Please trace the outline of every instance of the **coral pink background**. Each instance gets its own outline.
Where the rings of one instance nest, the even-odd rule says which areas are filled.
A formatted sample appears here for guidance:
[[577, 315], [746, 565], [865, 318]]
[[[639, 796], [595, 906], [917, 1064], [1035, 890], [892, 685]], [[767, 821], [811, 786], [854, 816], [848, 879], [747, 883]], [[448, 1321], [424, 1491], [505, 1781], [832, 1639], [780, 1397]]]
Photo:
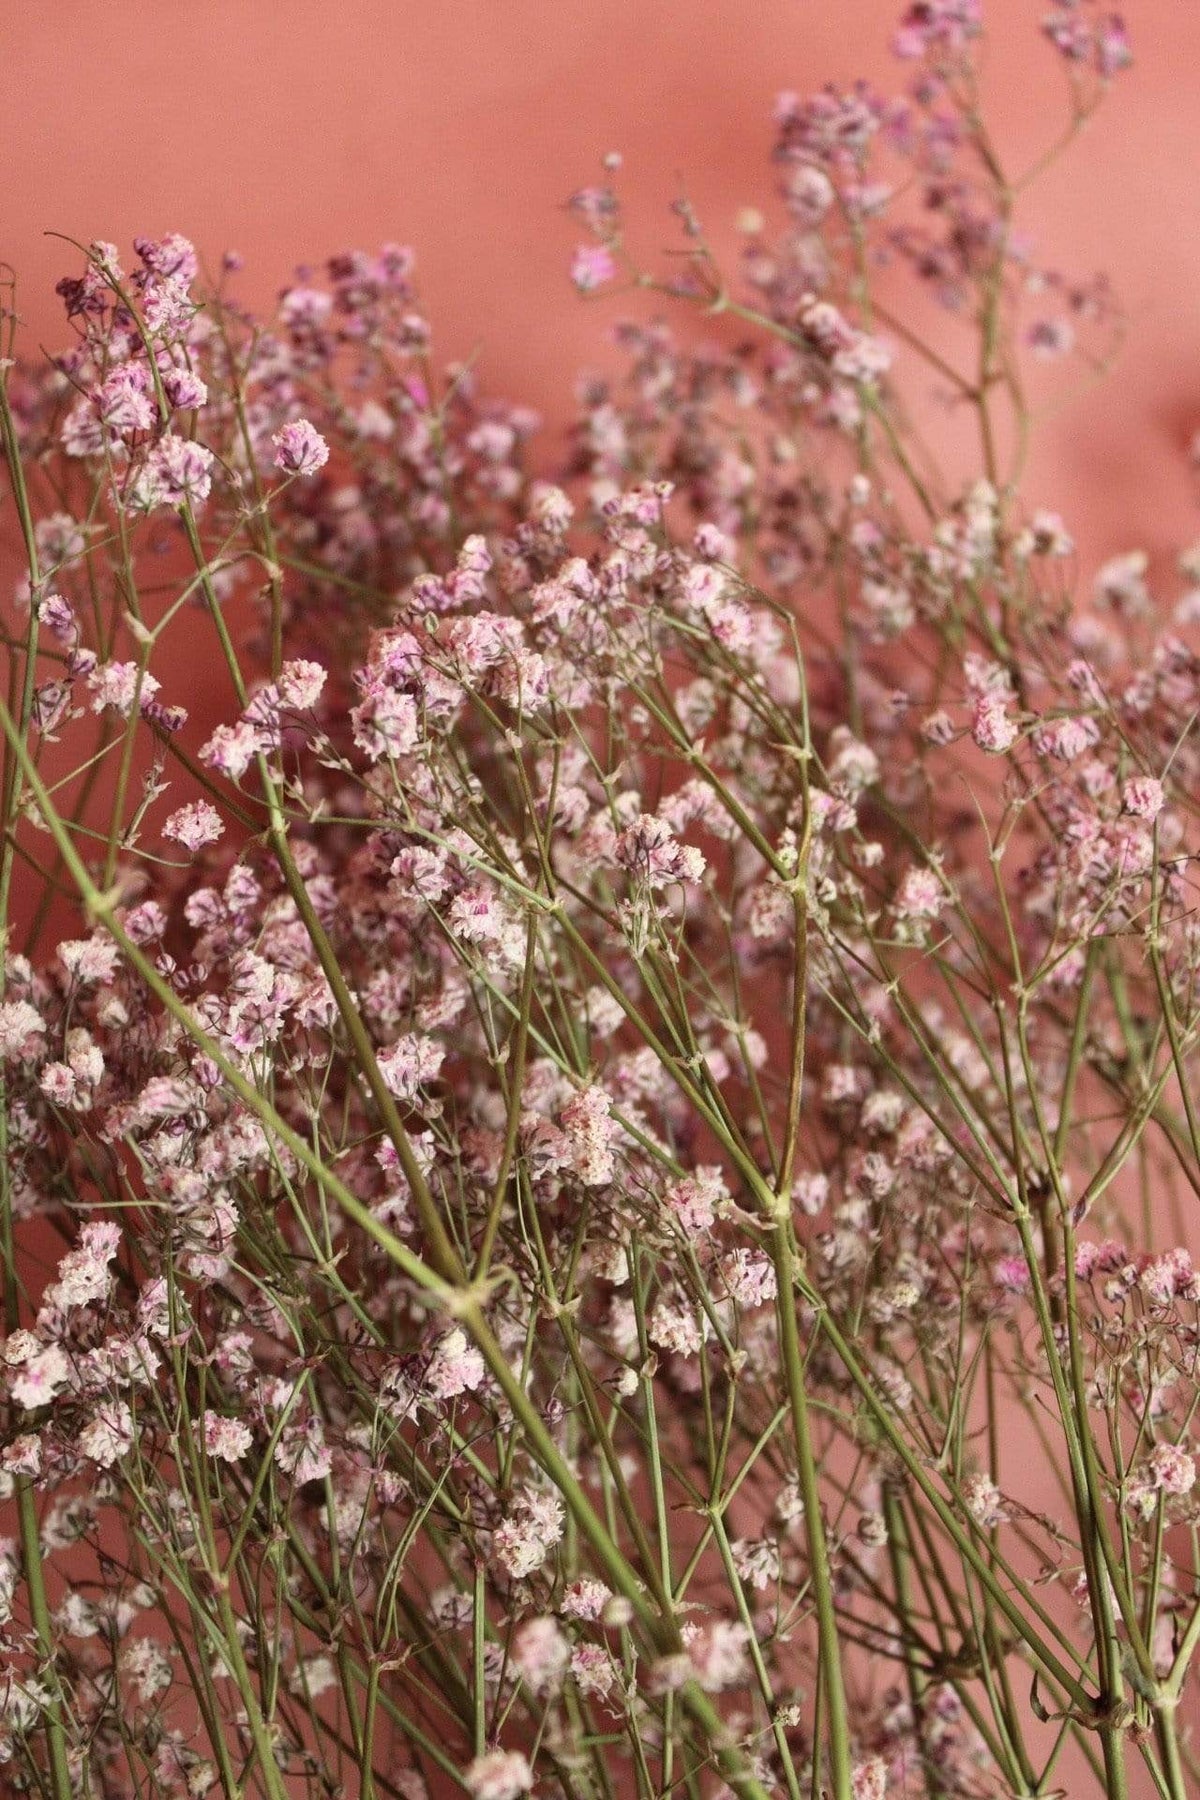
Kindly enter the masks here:
[[[248, 258], [240, 292], [265, 307], [295, 262], [389, 239], [412, 243], [439, 346], [447, 358], [478, 349], [486, 386], [540, 406], [552, 428], [566, 417], [574, 371], [597, 356], [612, 306], [580, 306], [564, 276], [576, 232], [560, 205], [611, 147], [625, 153], [624, 185], [646, 258], [675, 236], [663, 210], [680, 173], [716, 240], [732, 246], [736, 209], [769, 197], [770, 108], [776, 91], [868, 76], [892, 86], [905, 77], [886, 50], [900, 0], [374, 0], [110, 0], [103, 7], [62, 0], [52, 7], [11, 8], [0, 30], [5, 186], [0, 255], [17, 267], [27, 349], [64, 342], [52, 283], [78, 256], [44, 231], [115, 240], [125, 253], [134, 232], [184, 231], [213, 262], [230, 246]], [[1029, 497], [1066, 513], [1088, 559], [1139, 543], [1157, 553], [1194, 528], [1193, 487], [1182, 453], [1200, 417], [1200, 240], [1195, 211], [1200, 184], [1199, 9], [1178, 0], [1128, 0], [1137, 63], [1067, 160], [1030, 196], [1023, 216], [1047, 256], [1074, 273], [1108, 268], [1135, 321], [1119, 375], [1056, 423], [1035, 460]], [[1014, 168], [1028, 163], [1060, 125], [1065, 82], [1037, 28], [1042, 0], [987, 0], [990, 93], [997, 138]]]

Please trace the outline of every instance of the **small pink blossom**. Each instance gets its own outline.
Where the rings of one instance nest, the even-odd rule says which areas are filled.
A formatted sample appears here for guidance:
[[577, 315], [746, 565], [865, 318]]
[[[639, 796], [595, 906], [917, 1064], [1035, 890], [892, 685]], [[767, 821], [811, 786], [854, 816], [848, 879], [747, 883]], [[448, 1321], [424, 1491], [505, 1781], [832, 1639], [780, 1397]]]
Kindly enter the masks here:
[[101, 984], [111, 979], [117, 962], [118, 952], [116, 944], [109, 939], [98, 935], [87, 939], [63, 940], [57, 947], [57, 955], [68, 975], [80, 985]]
[[998, 693], [986, 692], [976, 702], [972, 726], [972, 735], [979, 748], [990, 754], [1004, 754], [1013, 744], [1019, 735], [1018, 726], [1010, 716], [1006, 697]]
[[739, 1622], [714, 1620], [704, 1626], [684, 1625], [682, 1633], [690, 1666], [698, 1685], [708, 1692], [720, 1692], [743, 1681], [747, 1673], [746, 1648], [751, 1633]]
[[289, 660], [282, 665], [277, 683], [280, 706], [296, 711], [306, 711], [314, 706], [322, 693], [328, 673], [323, 666], [311, 660]]
[[999, 1258], [995, 1265], [995, 1275], [998, 1286], [1007, 1293], [1020, 1295], [1028, 1292], [1031, 1279], [1028, 1266], [1024, 1258], [1020, 1256], [1012, 1255]]
[[571, 1658], [571, 1645], [555, 1619], [547, 1615], [525, 1620], [513, 1634], [511, 1651], [512, 1661], [529, 1688], [537, 1695], [555, 1693], [561, 1685]]
[[569, 1584], [563, 1592], [561, 1607], [566, 1616], [587, 1622], [595, 1622], [601, 1618], [609, 1601], [613, 1598], [612, 1591], [605, 1584], [594, 1578], [581, 1578]]
[[332, 1455], [325, 1439], [324, 1428], [318, 1416], [310, 1415], [307, 1419], [290, 1421], [285, 1427], [275, 1449], [274, 1460], [280, 1468], [291, 1475], [297, 1487], [313, 1481], [323, 1479], [332, 1469]]
[[463, 1781], [472, 1800], [517, 1800], [532, 1789], [534, 1773], [525, 1755], [521, 1752], [498, 1749], [487, 1752], [473, 1760], [463, 1773]]
[[207, 1410], [203, 1416], [202, 1426], [205, 1448], [210, 1456], [223, 1461], [234, 1462], [241, 1460], [248, 1452], [254, 1440], [248, 1426], [241, 1421]]
[[436, 1078], [445, 1056], [445, 1048], [430, 1036], [411, 1032], [402, 1037], [386, 1052], [378, 1057], [379, 1068], [389, 1089], [400, 1099], [413, 1099], [421, 1087]]
[[111, 662], [97, 665], [87, 676], [87, 682], [93, 693], [91, 707], [94, 712], [112, 709], [127, 717], [132, 713], [135, 702], [151, 698], [161, 685], [156, 678], [132, 662]]
[[1155, 1447], [1147, 1460], [1149, 1472], [1156, 1486], [1166, 1494], [1183, 1495], [1190, 1492], [1196, 1481], [1196, 1460], [1178, 1445], [1165, 1443]]
[[935, 869], [925, 866], [916, 866], [907, 871], [897, 892], [893, 905], [897, 918], [909, 921], [927, 921], [935, 918], [947, 903], [947, 895], [941, 879]]
[[698, 881], [705, 869], [705, 858], [697, 848], [679, 843], [666, 820], [648, 813], [642, 815], [619, 835], [616, 847], [616, 861], [624, 868], [652, 889], [671, 883]]
[[0, 1002], [0, 1060], [20, 1060], [37, 1055], [43, 1043], [46, 1027], [40, 1013], [26, 1000]]
[[592, 1187], [605, 1185], [613, 1180], [616, 1168], [613, 1150], [621, 1128], [611, 1117], [612, 1099], [603, 1088], [592, 1086], [581, 1090], [564, 1108], [560, 1116], [571, 1166], [583, 1185]]
[[1000, 1490], [987, 1475], [979, 1473], [968, 1477], [963, 1486], [963, 1496], [964, 1502], [973, 1519], [983, 1528], [990, 1529], [1001, 1523], [1009, 1516]]
[[133, 1417], [129, 1406], [122, 1401], [109, 1400], [103, 1403], [95, 1415], [79, 1434], [79, 1448], [86, 1457], [103, 1467], [110, 1467], [131, 1449], [134, 1441]]
[[425, 1372], [424, 1390], [431, 1399], [442, 1401], [475, 1390], [482, 1384], [485, 1376], [485, 1365], [482, 1355], [470, 1341], [462, 1327], [451, 1328], [438, 1342]]
[[218, 725], [198, 753], [200, 761], [232, 780], [239, 780], [265, 746], [259, 731], [250, 723], [240, 722], [234, 726]]
[[888, 1765], [883, 1757], [873, 1756], [855, 1765], [852, 1771], [851, 1786], [853, 1800], [886, 1800], [888, 1789]]
[[728, 1299], [745, 1308], [754, 1308], [774, 1300], [777, 1290], [775, 1270], [769, 1258], [761, 1252], [739, 1247], [726, 1252], [718, 1264], [721, 1281]]
[[692, 1175], [670, 1184], [664, 1196], [665, 1204], [687, 1236], [693, 1239], [712, 1228], [719, 1210], [728, 1205], [729, 1197], [719, 1166], [697, 1168]]
[[179, 507], [189, 501], [199, 506], [211, 492], [213, 453], [203, 445], [173, 433], [167, 433], [159, 441], [150, 454], [132, 493], [135, 503], [149, 510], [160, 505]]
[[1135, 776], [1126, 781], [1122, 789], [1122, 800], [1125, 812], [1150, 823], [1157, 818], [1164, 804], [1164, 793], [1161, 781], [1154, 777], [1146, 776]]
[[80, 1246], [67, 1254], [60, 1262], [56, 1281], [44, 1291], [42, 1308], [53, 1307], [66, 1312], [106, 1299], [112, 1286], [112, 1272], [109, 1266], [117, 1254], [121, 1235], [119, 1227], [111, 1221], [92, 1221], [82, 1228]]
[[592, 1696], [604, 1700], [612, 1691], [617, 1675], [612, 1655], [604, 1645], [585, 1643], [574, 1646], [570, 1661], [570, 1676], [581, 1694], [586, 1697]]
[[529, 1576], [542, 1565], [550, 1551], [562, 1537], [565, 1514], [563, 1503], [557, 1494], [550, 1491], [530, 1488], [517, 1495], [508, 1514], [492, 1534], [492, 1550], [496, 1562], [506, 1574], [515, 1579]]
[[180, 843], [186, 849], [193, 852], [219, 839], [225, 830], [219, 814], [209, 802], [201, 800], [190, 804], [172, 813], [163, 824], [161, 833], [164, 837]]
[[24, 1433], [18, 1435], [0, 1451], [0, 1468], [10, 1475], [21, 1475], [35, 1477], [40, 1474], [42, 1467], [42, 1444], [36, 1434]]
[[1120, 554], [1106, 561], [1095, 577], [1095, 591], [1097, 602], [1127, 616], [1141, 616], [1148, 610], [1150, 602], [1145, 578], [1149, 563], [1148, 553], [1140, 549]]
[[[20, 1372], [9, 1380], [9, 1394], [16, 1405], [32, 1410], [50, 1403], [71, 1384], [71, 1365], [65, 1352], [59, 1344], [41, 1345], [30, 1333], [14, 1334], [5, 1347], [5, 1359], [10, 1367], [17, 1367]], [[26, 1337], [32, 1347], [26, 1347]]]
[[571, 267], [571, 280], [580, 293], [592, 292], [614, 278], [617, 272], [617, 266], [609, 249], [601, 244], [578, 246], [573, 257]]
[[299, 419], [283, 426], [271, 439], [276, 448], [275, 465], [286, 474], [298, 476], [314, 476], [329, 460], [329, 448], [327, 442], [307, 419]]

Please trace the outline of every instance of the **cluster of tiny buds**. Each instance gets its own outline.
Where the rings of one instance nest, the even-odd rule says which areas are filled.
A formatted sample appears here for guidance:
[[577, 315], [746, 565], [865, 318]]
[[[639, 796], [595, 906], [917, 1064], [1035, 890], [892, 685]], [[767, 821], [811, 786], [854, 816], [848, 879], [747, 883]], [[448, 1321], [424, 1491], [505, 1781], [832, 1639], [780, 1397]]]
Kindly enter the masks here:
[[[617, 326], [626, 379], [583, 381], [564, 466], [535, 478], [533, 411], [488, 396], [473, 368], [437, 369], [408, 250], [346, 251], [294, 276], [268, 322], [254, 321], [179, 235], [92, 246], [60, 288], [74, 342], [47, 370], [2, 369], [11, 477], [30, 557], [12, 595], [2, 896], [25, 867], [45, 890], [29, 921], [6, 920], [0, 998], [7, 1234], [18, 1270], [0, 1337], [0, 1501], [19, 1522], [0, 1542], [0, 1755], [22, 1792], [198, 1795], [225, 1786], [328, 1793], [346, 1781], [420, 1800], [438, 1769], [475, 1800], [564, 1791], [950, 1796], [1045, 1791], [1058, 1754], [1042, 1707], [1105, 1776], [1143, 1749], [1163, 1800], [1185, 1800], [1177, 1716], [1200, 1631], [1195, 1614], [1200, 1280], [1185, 1241], [1200, 1149], [1192, 1099], [1200, 1031], [1195, 795], [1200, 789], [1200, 548], [1169, 572], [1136, 546], [1093, 571], [1058, 514], [1016, 492], [997, 469], [992, 401], [1024, 405], [1017, 364], [1093, 358], [1118, 316], [1108, 290], [1034, 266], [977, 109], [982, 0], [920, 0], [898, 22], [903, 97], [858, 86], [779, 96], [772, 157], [782, 228], [747, 208], [738, 300], [691, 202], [676, 203], [684, 253], [660, 282], [630, 258], [612, 156], [571, 202], [579, 292], [628, 286], [738, 317], [738, 333], [695, 344], [660, 318]], [[956, 492], [911, 456], [900, 395], [921, 343], [871, 303], [872, 270], [887, 261], [983, 332], [985, 369], [959, 382], [981, 425], [981, 469]], [[1054, 0], [1042, 28], [1069, 73], [1073, 131], [1129, 57], [1123, 24], [1087, 0]], [[194, 725], [173, 644], [185, 608], [209, 628], [229, 679], [221, 716]], [[1057, 1490], [1010, 1448], [1004, 1408], [1029, 1412]], [[74, 882], [81, 908], [54, 943], [59, 897]], [[861, 1706], [836, 1696], [879, 1665]]]

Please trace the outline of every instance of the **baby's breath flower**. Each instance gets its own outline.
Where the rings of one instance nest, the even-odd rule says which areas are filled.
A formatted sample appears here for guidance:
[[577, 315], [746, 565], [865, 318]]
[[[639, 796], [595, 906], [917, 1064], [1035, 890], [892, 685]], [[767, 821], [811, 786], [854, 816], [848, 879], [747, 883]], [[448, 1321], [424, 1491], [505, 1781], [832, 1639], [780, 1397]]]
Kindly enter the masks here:
[[615, 262], [609, 250], [602, 244], [582, 245], [575, 251], [571, 266], [571, 280], [581, 293], [591, 292], [613, 279], [617, 271]]
[[329, 459], [329, 446], [309, 420], [299, 419], [283, 426], [271, 439], [276, 448], [275, 465], [288, 475], [311, 476], [319, 472]]
[[131, 1449], [134, 1441], [134, 1426], [132, 1413], [128, 1405], [122, 1401], [109, 1401], [104, 1403], [79, 1434], [79, 1447], [83, 1454], [103, 1468], [112, 1466]]
[[249, 1427], [243, 1421], [223, 1416], [209, 1409], [203, 1416], [203, 1437], [206, 1451], [211, 1456], [223, 1461], [234, 1462], [241, 1460], [250, 1450], [253, 1440]]
[[224, 825], [217, 810], [207, 801], [197, 801], [175, 811], [167, 818], [162, 827], [162, 836], [180, 843], [192, 853], [220, 838], [224, 830]]
[[1161, 782], [1156, 778], [1148, 776], [1137, 776], [1126, 781], [1122, 789], [1122, 799], [1125, 810], [1135, 817], [1152, 822], [1160, 813], [1164, 803], [1164, 795]]
[[520, 1796], [529, 1792], [534, 1784], [534, 1773], [523, 1752], [496, 1749], [475, 1758], [463, 1772], [463, 1780], [472, 1800], [519, 1800]]

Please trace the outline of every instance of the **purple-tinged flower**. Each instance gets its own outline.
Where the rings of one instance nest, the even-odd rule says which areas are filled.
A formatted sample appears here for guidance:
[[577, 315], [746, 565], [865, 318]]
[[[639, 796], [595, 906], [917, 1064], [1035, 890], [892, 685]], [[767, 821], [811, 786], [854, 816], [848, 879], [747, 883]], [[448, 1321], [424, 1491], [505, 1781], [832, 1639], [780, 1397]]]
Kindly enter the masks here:
[[1055, 10], [1044, 19], [1042, 30], [1066, 61], [1081, 66], [1090, 66], [1104, 81], [1130, 67], [1133, 59], [1128, 31], [1120, 14], [1108, 14], [1095, 21], [1073, 0], [1055, 0]]
[[308, 420], [300, 419], [287, 424], [271, 437], [276, 449], [275, 466], [287, 474], [295, 476], [314, 476], [329, 460], [329, 448], [324, 438]]
[[513, 1634], [511, 1656], [514, 1665], [531, 1691], [540, 1695], [555, 1693], [560, 1688], [571, 1659], [571, 1644], [555, 1619], [545, 1615], [526, 1619]]
[[1110, 14], [1101, 22], [1096, 35], [1096, 58], [1097, 70], [1103, 78], [1108, 79], [1131, 66], [1133, 61], [1133, 53], [1127, 27], [1120, 15]]
[[1006, 695], [988, 691], [979, 697], [975, 707], [972, 725], [972, 736], [980, 749], [990, 754], [1002, 754], [1009, 750], [1019, 735], [1018, 726], [1009, 714]]
[[925, 866], [914, 866], [907, 871], [897, 891], [893, 905], [898, 920], [925, 921], [934, 919], [947, 903], [947, 894], [935, 869]]
[[232, 780], [239, 780], [264, 746], [260, 733], [252, 724], [240, 722], [232, 726], [218, 725], [198, 753], [201, 761]]
[[481, 1354], [470, 1341], [462, 1328], [454, 1325], [438, 1342], [425, 1372], [424, 1391], [430, 1398], [439, 1401], [455, 1397], [478, 1388], [485, 1378], [485, 1365]]
[[641, 815], [619, 835], [615, 852], [617, 862], [636, 879], [643, 881], [651, 888], [658, 888], [668, 884], [698, 881], [705, 871], [705, 858], [698, 848], [679, 843], [665, 819], [646, 812]]
[[328, 673], [322, 665], [313, 661], [297, 659], [283, 663], [278, 682], [278, 693], [280, 705], [295, 711], [309, 710], [315, 705], [323, 690]]
[[201, 800], [188, 805], [172, 813], [163, 824], [162, 833], [163, 837], [180, 843], [185, 849], [194, 852], [220, 838], [225, 828], [219, 814], [209, 802]]
[[62, 594], [50, 593], [41, 600], [38, 607], [38, 618], [57, 643], [72, 646], [78, 639], [78, 625], [74, 609], [69, 601]]
[[888, 1764], [882, 1756], [872, 1756], [863, 1762], [856, 1764], [852, 1770], [851, 1783], [852, 1800], [884, 1800], [888, 1790]]
[[116, 944], [106, 936], [97, 935], [87, 939], [65, 940], [56, 946], [59, 960], [72, 980], [81, 985], [103, 984], [111, 979], [116, 965], [118, 953]]
[[93, 694], [91, 705], [92, 711], [100, 712], [110, 708], [127, 717], [131, 714], [136, 699], [152, 697], [159, 687], [158, 680], [133, 662], [112, 662], [98, 665], [87, 675], [87, 683]]
[[1135, 776], [1126, 781], [1122, 789], [1122, 802], [1125, 811], [1135, 817], [1150, 822], [1157, 818], [1164, 804], [1164, 793], [1161, 781], [1156, 778], [1147, 776]]
[[199, 309], [198, 304], [190, 295], [186, 281], [176, 275], [149, 281], [144, 292], [143, 311], [148, 330], [164, 343], [173, 343], [185, 337]]
[[1046, 318], [1032, 322], [1026, 333], [1026, 341], [1033, 355], [1041, 360], [1053, 361], [1069, 353], [1075, 345], [1075, 332], [1069, 321], [1057, 318]]
[[203, 1416], [203, 1436], [205, 1448], [209, 1456], [223, 1461], [234, 1462], [241, 1460], [248, 1452], [253, 1441], [250, 1429], [241, 1421], [207, 1410]]
[[165, 395], [172, 407], [179, 410], [197, 409], [206, 403], [208, 396], [207, 384], [190, 370], [169, 366], [161, 370], [161, 379]]
[[109, 432], [122, 435], [149, 430], [155, 422], [157, 413], [149, 367], [143, 362], [128, 361], [120, 365], [110, 373], [96, 393], [95, 403], [98, 416]]
[[893, 53], [902, 60], [915, 60], [931, 52], [959, 53], [982, 32], [982, 10], [980, 0], [914, 0], [903, 16], [892, 43]]
[[616, 264], [610, 250], [603, 244], [578, 246], [574, 254], [571, 266], [571, 280], [580, 293], [592, 292], [614, 278], [617, 272]]
[[129, 1406], [121, 1401], [107, 1400], [102, 1402], [96, 1414], [79, 1434], [79, 1448], [86, 1457], [103, 1467], [110, 1467], [131, 1449], [134, 1441], [133, 1417]]
[[463, 1781], [472, 1800], [517, 1800], [532, 1789], [534, 1774], [527, 1758], [522, 1752], [497, 1749], [486, 1753], [474, 1759], [464, 1772]]
[[71, 1365], [66, 1353], [59, 1344], [42, 1344], [29, 1332], [13, 1333], [5, 1346], [5, 1360], [9, 1367], [18, 1369], [19, 1373], [9, 1379], [9, 1395], [16, 1405], [32, 1410], [47, 1404], [71, 1385]]
[[129, 500], [136, 507], [149, 511], [161, 505], [180, 506], [189, 500], [195, 505], [202, 503], [210, 493], [213, 453], [202, 445], [169, 432], [154, 446], [130, 485]]
[[[186, 284], [194, 279], [198, 270], [198, 259], [193, 244], [179, 233], [169, 233], [159, 240], [143, 235], [134, 238], [134, 249], [148, 272], [161, 278], [178, 278]], [[111, 246], [96, 246], [107, 250]]]
[[409, 1033], [399, 1039], [389, 1051], [378, 1058], [379, 1068], [388, 1087], [397, 1097], [408, 1100], [414, 1099], [420, 1087], [436, 1078], [445, 1056], [445, 1049], [434, 1038], [418, 1033]]

